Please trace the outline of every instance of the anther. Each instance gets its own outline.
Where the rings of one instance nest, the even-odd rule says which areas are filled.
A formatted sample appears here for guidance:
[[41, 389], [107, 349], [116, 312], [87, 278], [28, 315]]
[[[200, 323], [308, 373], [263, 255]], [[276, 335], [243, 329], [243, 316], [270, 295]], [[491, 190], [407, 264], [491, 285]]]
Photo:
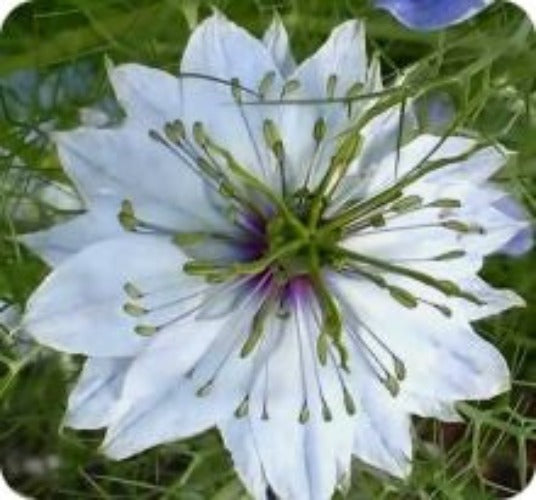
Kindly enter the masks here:
[[421, 197], [417, 195], [410, 195], [397, 201], [391, 205], [391, 210], [398, 213], [403, 213], [408, 212], [414, 210], [418, 208], [422, 205], [422, 201], [423, 201]]
[[284, 85], [281, 92], [281, 97], [283, 97], [298, 90], [299, 89], [301, 84], [300, 84], [299, 80], [288, 80]]
[[123, 308], [124, 312], [131, 316], [136, 317], [140, 317], [150, 312], [146, 309], [136, 304], [130, 303], [124, 303]]
[[150, 325], [136, 325], [134, 329], [135, 333], [142, 336], [151, 336], [158, 332], [158, 327], [157, 327]]
[[313, 129], [313, 137], [317, 145], [321, 143], [325, 137], [327, 130], [326, 122], [325, 121], [323, 117], [319, 117], [315, 122]]
[[181, 120], [177, 119], [172, 122], [169, 122], [164, 125], [164, 132], [167, 139], [174, 144], [179, 145], [185, 140], [186, 136], [186, 132], [184, 124]]
[[200, 397], [204, 397], [208, 395], [211, 391], [213, 387], [214, 381], [214, 379], [210, 379], [204, 384], [199, 388], [198, 388], [196, 392], [196, 396]]
[[393, 298], [400, 304], [405, 307], [409, 309], [413, 309], [417, 307], [418, 301], [411, 293], [404, 289], [393, 285], [389, 285], [388, 289], [391, 296]]
[[395, 397], [399, 394], [400, 390], [400, 386], [399, 382], [396, 378], [389, 374], [388, 374], [385, 379], [382, 380], [383, 385], [384, 385], [391, 395], [393, 397]]
[[316, 347], [317, 355], [321, 365], [325, 366], [327, 362], [328, 353], [330, 342], [330, 338], [328, 334], [323, 332], [324, 333], [319, 334], [317, 338]]
[[460, 208], [462, 205], [460, 201], [456, 199], [452, 199], [446, 198], [444, 199], [439, 199], [435, 201], [428, 204], [429, 207], [438, 208]]
[[405, 365], [403, 361], [398, 358], [398, 357], [393, 355], [393, 359], [394, 369], [396, 377], [399, 381], [403, 381], [406, 377], [407, 374]]
[[130, 282], [128, 282], [124, 284], [123, 289], [128, 296], [132, 299], [137, 300], [143, 298], [144, 294], [133, 284]]
[[464, 257], [467, 253], [463, 250], [453, 250], [437, 256], [433, 258], [433, 260], [438, 261], [443, 261], [452, 260]]
[[300, 424], [306, 424], [310, 417], [310, 412], [306, 401], [304, 401], [301, 408], [298, 419]]
[[234, 412], [234, 416], [238, 419], [240, 419], [248, 415], [249, 409], [249, 395], [246, 395]]
[[266, 119], [263, 123], [263, 132], [265, 141], [267, 145], [272, 151], [280, 163], [284, 160], [284, 150], [282, 141], [278, 130], [276, 126], [272, 120]]
[[448, 318], [452, 317], [452, 310], [448, 307], [444, 305], [435, 303], [433, 303], [429, 304], [446, 317]]
[[135, 231], [139, 223], [139, 222], [135, 215], [132, 203], [128, 200], [123, 200], [121, 204], [121, 208], [118, 214], [118, 219], [123, 228], [129, 231]]
[[268, 71], [263, 77], [259, 84], [258, 91], [261, 100], [265, 98], [272, 86], [274, 82], [276, 75], [276, 71]]
[[327, 403], [323, 397], [322, 399], [322, 415], [325, 422], [331, 422], [333, 419], [332, 413]]
[[335, 96], [335, 92], [337, 83], [337, 76], [336, 74], [332, 74], [327, 78], [326, 91], [327, 97], [332, 100]]
[[235, 77], [231, 79], [231, 89], [233, 97], [234, 98], [236, 102], [240, 104], [242, 101], [242, 90], [240, 84], [240, 82], [238, 78]]
[[347, 414], [351, 416], [355, 414], [356, 412], [356, 407], [355, 402], [352, 396], [346, 387], [343, 387], [343, 396], [344, 404]]

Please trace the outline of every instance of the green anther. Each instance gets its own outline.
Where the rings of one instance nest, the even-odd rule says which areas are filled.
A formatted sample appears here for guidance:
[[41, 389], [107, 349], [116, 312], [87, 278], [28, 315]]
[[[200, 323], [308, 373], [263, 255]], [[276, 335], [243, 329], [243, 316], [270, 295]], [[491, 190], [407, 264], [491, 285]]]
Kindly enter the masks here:
[[186, 137], [186, 132], [184, 124], [181, 120], [177, 119], [172, 122], [169, 122], [164, 125], [164, 132], [167, 139], [171, 142], [175, 144], [181, 144]]
[[453, 250], [437, 256], [432, 259], [435, 261], [445, 261], [452, 260], [464, 257], [467, 253], [463, 250]]
[[432, 304], [432, 308], [433, 307], [446, 317], [448, 318], [452, 317], [452, 310], [448, 307], [444, 305], [440, 304]]
[[390, 295], [399, 303], [403, 306], [409, 309], [415, 309], [418, 305], [418, 301], [411, 293], [404, 289], [396, 286], [389, 285], [388, 288]]
[[300, 84], [299, 80], [294, 79], [292, 80], [288, 80], [284, 85], [281, 92], [281, 96], [283, 97], [298, 90], [299, 89], [301, 84]]
[[340, 360], [340, 364], [343, 370], [349, 373], [350, 371], [348, 362], [349, 358], [349, 354], [344, 344], [340, 338], [334, 338], [333, 341], [336, 350]]
[[330, 344], [330, 338], [328, 334], [323, 332], [318, 335], [316, 343], [316, 349], [318, 358], [320, 362], [323, 366], [327, 364], [328, 353]]
[[200, 122], [195, 122], [192, 127], [193, 136], [196, 143], [202, 148], [206, 148], [209, 142], [208, 138], [205, 132], [203, 124]]
[[194, 260], [187, 262], [183, 265], [183, 270], [186, 274], [195, 275], [210, 275], [215, 274], [222, 271], [222, 268], [220, 266], [216, 266], [213, 262], [207, 261]]
[[264, 301], [260, 308], [255, 314], [253, 318], [250, 333], [242, 347], [239, 355], [243, 358], [247, 357], [256, 347], [259, 343], [263, 336], [265, 320], [270, 312], [273, 304], [273, 298], [269, 298]]
[[276, 71], [268, 71], [263, 77], [259, 85], [258, 90], [261, 99], [264, 99], [271, 88], [274, 82], [276, 75]]
[[396, 377], [399, 381], [403, 381], [406, 377], [407, 373], [405, 364], [398, 357], [394, 356], [393, 359], [395, 373]]
[[392, 211], [399, 213], [403, 213], [411, 211], [421, 207], [423, 201], [421, 197], [417, 195], [410, 195], [403, 198], [393, 203], [390, 207]]
[[249, 409], [249, 396], [246, 396], [239, 405], [234, 412], [234, 416], [238, 419], [240, 419], [248, 415]]
[[351, 134], [347, 134], [344, 139], [340, 141], [339, 145], [335, 154], [332, 158], [331, 163], [335, 165], [343, 165], [347, 167], [351, 161], [355, 158], [361, 147], [362, 143], [362, 136], [359, 134], [353, 133]]
[[377, 228], [383, 227], [387, 224], [386, 223], [385, 217], [381, 214], [375, 214], [368, 219], [368, 222], [372, 227]]
[[337, 75], [335, 74], [331, 74], [328, 78], [326, 86], [326, 92], [328, 99], [332, 99], [335, 97], [335, 93], [337, 82]]
[[355, 100], [359, 95], [363, 93], [364, 88], [364, 84], [360, 82], [356, 82], [350, 87], [346, 93], [345, 97], [348, 99], [348, 115], [350, 116], [352, 112], [352, 108], [353, 100]]
[[139, 223], [135, 215], [132, 203], [128, 200], [123, 200], [121, 204], [121, 208], [118, 214], [118, 219], [123, 228], [129, 231], [134, 231], [137, 227]]
[[300, 411], [299, 416], [299, 424], [303, 424], [307, 423], [310, 417], [310, 412], [306, 402], [304, 402]]
[[140, 299], [145, 295], [135, 286], [135, 285], [130, 282], [126, 282], [123, 288], [125, 292], [130, 298], [135, 300]]
[[173, 235], [172, 239], [173, 243], [179, 246], [191, 246], [196, 245], [204, 241], [206, 241], [207, 237], [207, 233], [201, 232], [181, 232]]
[[447, 199], [440, 199], [430, 203], [428, 206], [436, 208], [447, 208], [445, 209], [454, 208], [460, 208], [462, 205], [460, 201], [456, 199], [451, 199], [445, 198]]
[[332, 413], [329, 407], [324, 399], [322, 399], [322, 415], [325, 422], [331, 422], [333, 418]]
[[213, 387], [214, 380], [212, 378], [203, 385], [199, 388], [198, 388], [196, 392], [196, 396], [201, 397], [207, 396], [211, 391]]
[[323, 117], [319, 117], [315, 122], [313, 129], [313, 137], [317, 145], [321, 143], [325, 137], [327, 130], [327, 126], [325, 121]]
[[458, 296], [461, 292], [461, 290], [457, 284], [449, 280], [438, 280], [437, 283], [438, 287], [445, 295], [450, 296]]
[[391, 375], [389, 373], [383, 381], [383, 383], [387, 390], [388, 390], [392, 397], [396, 397], [399, 394], [400, 390], [400, 384], [398, 380], [394, 377]]
[[130, 303], [125, 303], [123, 306], [123, 310], [129, 315], [135, 317], [140, 317], [148, 313], [148, 310], [136, 304]]
[[345, 407], [347, 414], [351, 416], [355, 415], [356, 411], [356, 407], [355, 402], [352, 396], [346, 387], [344, 387], [343, 392], [343, 398]]
[[471, 226], [463, 222], [456, 220], [449, 220], [441, 223], [441, 226], [447, 229], [460, 233], [467, 234], [472, 232], [473, 230]]
[[268, 147], [272, 150], [279, 162], [283, 161], [284, 157], [284, 150], [282, 141], [278, 130], [274, 122], [270, 119], [266, 119], [263, 124], [263, 132], [265, 141]]
[[231, 89], [233, 97], [237, 103], [241, 103], [242, 101], [242, 91], [239, 79], [235, 77], [231, 79]]
[[361, 82], [355, 82], [355, 83], [351, 85], [347, 92], [345, 96], [350, 100], [354, 99], [359, 96], [363, 92], [364, 88], [364, 84]]
[[158, 327], [157, 327], [150, 325], [136, 325], [134, 329], [135, 333], [142, 336], [151, 336], [158, 332]]

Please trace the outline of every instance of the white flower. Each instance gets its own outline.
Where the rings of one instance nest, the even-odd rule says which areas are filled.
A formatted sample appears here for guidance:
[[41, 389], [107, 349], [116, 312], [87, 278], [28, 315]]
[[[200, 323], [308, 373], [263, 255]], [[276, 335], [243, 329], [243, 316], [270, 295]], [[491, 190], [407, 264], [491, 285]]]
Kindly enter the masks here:
[[37, 340], [59, 350], [88, 356], [82, 375], [69, 400], [66, 423], [73, 428], [108, 428], [102, 450], [111, 457], [122, 459], [152, 446], [218, 427], [246, 486], [256, 498], [264, 499], [268, 485], [282, 499], [327, 499], [349, 472], [351, 455], [399, 477], [409, 474], [411, 457], [410, 416], [414, 414], [456, 420], [455, 401], [491, 397], [509, 388], [509, 371], [499, 352], [474, 333], [471, 322], [524, 303], [514, 292], [493, 289], [477, 276], [485, 255], [496, 250], [527, 226], [493, 207], [505, 194], [486, 181], [504, 164], [506, 154], [499, 146], [483, 146], [472, 138], [419, 135], [409, 106], [395, 105], [379, 113], [390, 94], [382, 91], [378, 62], [367, 65], [363, 24], [351, 20], [336, 28], [320, 50], [296, 68], [282, 24], [276, 19], [261, 43], [217, 13], [194, 30], [183, 55], [180, 78], [149, 68], [131, 64], [109, 69], [111, 82], [127, 116], [121, 127], [108, 129], [83, 128], [55, 135], [61, 160], [88, 207], [84, 215], [24, 239], [55, 268], [31, 298], [22, 324]]

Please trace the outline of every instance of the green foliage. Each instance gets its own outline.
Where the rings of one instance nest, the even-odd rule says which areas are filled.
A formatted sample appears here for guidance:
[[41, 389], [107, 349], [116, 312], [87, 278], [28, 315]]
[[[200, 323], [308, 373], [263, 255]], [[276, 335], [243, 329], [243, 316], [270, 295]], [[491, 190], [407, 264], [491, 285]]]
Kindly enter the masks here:
[[[0, 37], [0, 299], [20, 308], [47, 271], [45, 265], [21, 246], [14, 236], [50, 224], [67, 215], [55, 212], [35, 195], [35, 187], [65, 178], [46, 136], [47, 127], [68, 128], [79, 122], [79, 109], [97, 104], [117, 114], [104, 73], [104, 56], [116, 62], [134, 61], [177, 72], [180, 54], [191, 28], [215, 6], [259, 36], [277, 9], [288, 26], [295, 51], [300, 60], [316, 48], [336, 24], [352, 16], [367, 19], [370, 52], [379, 55], [389, 82], [409, 74], [406, 92], [426, 102], [431, 96], [449, 96], [457, 111], [439, 132], [475, 130], [491, 140], [499, 140], [516, 154], [496, 180], [523, 202], [532, 218], [536, 212], [536, 37], [518, 9], [500, 2], [476, 19], [445, 32], [424, 35], [404, 29], [383, 12], [373, 10], [366, 0], [221, 0], [210, 2], [202, 0], [37, 0], [13, 13]], [[0, 331], [0, 466], [16, 489], [38, 499], [82, 498], [191, 499], [233, 500], [246, 497], [216, 432], [156, 449], [123, 462], [111, 462], [98, 453], [99, 433], [61, 430], [61, 420], [68, 392], [82, 361], [13, 341], [7, 330]], [[337, 498], [360, 499], [490, 499], [512, 494], [524, 485], [536, 460], [536, 340], [533, 329], [536, 322], [536, 252], [518, 258], [493, 257], [483, 272], [492, 284], [517, 290], [529, 305], [478, 325], [482, 334], [501, 349], [513, 371], [513, 391], [489, 403], [465, 403], [458, 406], [466, 423], [445, 425], [428, 420], [416, 421], [414, 473], [407, 482], [392, 480], [355, 462], [352, 484]], [[433, 128], [424, 105], [421, 110], [423, 128]]]

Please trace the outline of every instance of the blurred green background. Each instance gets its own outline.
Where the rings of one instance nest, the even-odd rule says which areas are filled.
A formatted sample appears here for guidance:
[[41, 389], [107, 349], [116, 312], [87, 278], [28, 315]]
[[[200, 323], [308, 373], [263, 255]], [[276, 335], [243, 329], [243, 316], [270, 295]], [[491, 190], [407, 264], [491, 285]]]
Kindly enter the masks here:
[[[123, 462], [111, 462], [98, 453], [101, 434], [60, 429], [68, 392], [83, 360], [32, 346], [29, 341], [15, 341], [9, 330], [12, 317], [47, 272], [46, 266], [16, 242], [15, 235], [41, 228], [69, 215], [50, 206], [41, 194], [53, 182], [66, 180], [46, 134], [51, 129], [72, 127], [80, 122], [80, 111], [93, 106], [120, 120], [120, 111], [114, 101], [103, 70], [105, 55], [116, 62], [133, 61], [177, 72], [180, 55], [191, 29], [215, 6], [260, 37], [277, 9], [286, 23], [295, 53], [300, 60], [313, 51], [336, 24], [353, 16], [367, 21], [369, 51], [380, 56], [388, 83], [412, 68], [429, 91], [419, 98], [422, 128], [440, 132], [447, 125], [433, 121], [440, 102], [440, 113], [453, 106], [454, 118], [461, 115], [459, 130], [475, 130], [486, 138], [497, 139], [517, 154], [496, 179], [522, 202], [532, 220], [536, 210], [536, 36], [521, 11], [500, 1], [472, 21], [440, 33], [422, 34], [408, 31], [383, 12], [374, 10], [368, 0], [227, 0], [37, 0], [15, 11], [0, 34], [0, 297], [5, 325], [0, 334], [0, 467], [14, 488], [36, 499], [128, 499], [233, 500], [247, 497], [233, 470], [230, 458], [215, 432], [155, 449]], [[390, 479], [355, 461], [352, 482], [336, 497], [352, 499], [493, 499], [512, 495], [527, 483], [536, 460], [536, 335], [536, 252], [518, 258], [490, 257], [483, 274], [493, 285], [514, 288], [530, 305], [477, 325], [480, 332], [498, 346], [507, 358], [514, 377], [513, 391], [489, 403], [459, 405], [466, 424], [447, 425], [416, 419], [414, 473], [407, 482]]]

